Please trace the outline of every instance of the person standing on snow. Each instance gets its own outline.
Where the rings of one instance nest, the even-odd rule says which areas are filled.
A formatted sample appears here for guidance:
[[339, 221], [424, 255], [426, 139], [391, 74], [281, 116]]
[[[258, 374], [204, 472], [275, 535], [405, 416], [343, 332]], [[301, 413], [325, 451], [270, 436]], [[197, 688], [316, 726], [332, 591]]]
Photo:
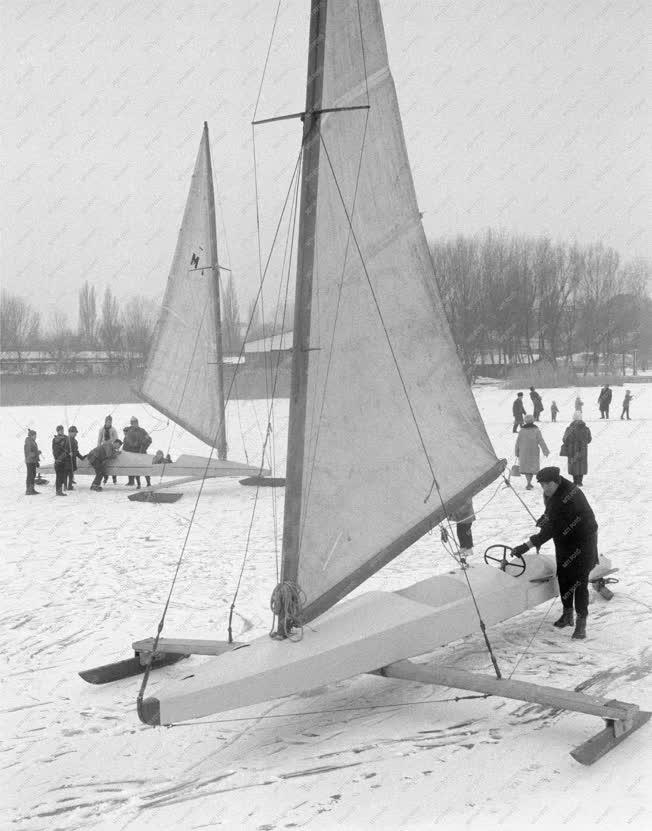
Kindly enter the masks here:
[[[112, 417], [110, 414], [105, 417], [104, 425], [100, 429], [98, 434], [97, 447], [99, 448], [104, 442], [113, 441], [119, 438], [116, 428], [112, 425]], [[115, 485], [117, 482], [117, 477], [112, 475], [112, 481]], [[107, 475], [103, 480], [103, 485], [108, 479]]]
[[[572, 639], [585, 639], [589, 597], [588, 586], [590, 572], [598, 562], [597, 536], [598, 528], [594, 513], [581, 489], [561, 476], [559, 467], [545, 467], [538, 472], [537, 479], [543, 489], [545, 512], [537, 524], [541, 526], [540, 532], [529, 537], [526, 542], [513, 548], [511, 556], [521, 556], [532, 547], [538, 548], [550, 539], [554, 541], [559, 590], [563, 608], [562, 616], [553, 624], [557, 629], [575, 625]], [[574, 610], [578, 616], [575, 624]]]
[[39, 465], [39, 460], [40, 452], [36, 440], [36, 431], [32, 429], [28, 429], [28, 434], [24, 443], [24, 453], [26, 468], [26, 495], [36, 495], [40, 493], [35, 488], [36, 469]]
[[525, 475], [527, 481], [526, 490], [533, 490], [532, 476], [540, 470], [540, 447], [546, 458], [549, 454], [549, 450], [538, 427], [534, 423], [534, 416], [526, 415], [524, 424], [517, 436], [515, 447], [515, 454], [518, 458], [520, 473]]
[[[152, 441], [151, 437], [144, 429], [140, 427], [137, 417], [130, 418], [130, 427], [125, 431], [124, 439], [123, 450], [134, 453], [145, 454]], [[129, 476], [128, 484], [133, 485], [135, 479], [137, 489], [141, 487], [140, 476]], [[146, 483], [149, 487], [151, 483], [150, 476], [145, 476]]]
[[629, 407], [631, 399], [634, 397], [629, 390], [627, 390], [623, 400], [622, 411], [620, 418], [622, 420], [626, 414], [626, 420], [631, 420], [629, 413]]
[[583, 476], [588, 473], [588, 445], [592, 440], [591, 431], [582, 419], [581, 411], [576, 411], [571, 424], [566, 428], [563, 438], [562, 447], [566, 452], [562, 454], [567, 456], [568, 473], [573, 476], [573, 483], [581, 486], [583, 482]]
[[612, 398], [612, 392], [607, 383], [602, 389], [598, 397], [598, 404], [601, 416], [601, 419], [609, 419], [609, 409]]
[[67, 439], [64, 433], [64, 426], [59, 424], [56, 428], [56, 433], [52, 441], [52, 454], [54, 458], [54, 463], [56, 478], [55, 487], [57, 496], [67, 496], [63, 489], [67, 479], [67, 462], [68, 456], [67, 443]]
[[512, 405], [512, 409], [514, 420], [513, 429], [513, 433], [517, 432], [519, 427], [523, 425], [523, 419], [526, 413], [523, 401], [523, 393], [519, 392]]
[[543, 405], [541, 395], [536, 391], [534, 386], [530, 386], [530, 397], [532, 401], [533, 405], [533, 419], [535, 422], [540, 420], [540, 415], [544, 408]]
[[553, 399], [551, 406], [550, 411], [551, 409], [551, 420], [554, 424], [556, 421], [556, 417], [559, 411], [555, 401]]
[[456, 528], [460, 549], [460, 555], [463, 560], [474, 553], [473, 547], [472, 524], [476, 520], [472, 499], [468, 498], [456, 509], [450, 515], [450, 519], [456, 522]]
[[76, 438], [78, 431], [74, 425], [69, 427], [67, 441], [67, 465], [66, 463], [67, 475], [66, 487], [68, 491], [74, 490], [74, 473], [77, 469], [77, 459], [83, 459], [84, 458], [79, 451], [78, 443]]

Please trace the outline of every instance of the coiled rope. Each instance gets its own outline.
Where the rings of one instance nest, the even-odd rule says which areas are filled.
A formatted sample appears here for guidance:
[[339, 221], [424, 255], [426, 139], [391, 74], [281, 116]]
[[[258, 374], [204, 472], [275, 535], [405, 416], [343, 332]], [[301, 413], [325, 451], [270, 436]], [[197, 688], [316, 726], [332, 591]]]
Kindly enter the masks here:
[[[305, 601], [305, 595], [298, 585], [290, 581], [285, 581], [278, 583], [271, 594], [270, 606], [273, 616], [272, 626], [270, 632], [272, 638], [281, 639], [285, 638], [294, 641], [300, 641], [303, 636], [303, 608]], [[275, 625], [278, 619], [278, 626]]]

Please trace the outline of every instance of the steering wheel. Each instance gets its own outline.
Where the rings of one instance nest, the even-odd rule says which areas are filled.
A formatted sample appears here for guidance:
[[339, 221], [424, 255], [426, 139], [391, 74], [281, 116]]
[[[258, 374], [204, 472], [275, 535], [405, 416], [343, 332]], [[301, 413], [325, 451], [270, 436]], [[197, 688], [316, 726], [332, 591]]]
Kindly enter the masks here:
[[[508, 552], [512, 551], [512, 547], [502, 544], [495, 544], [490, 546], [485, 550], [484, 557], [484, 561], [488, 564], [491, 562], [498, 564], [501, 571], [506, 572], [507, 566], [519, 569], [515, 574], [510, 570], [510, 574], [516, 577], [520, 576], [526, 571], [526, 564], [522, 555], [518, 555], [508, 561]], [[502, 557], [494, 556], [488, 553], [493, 549], [502, 549]]]

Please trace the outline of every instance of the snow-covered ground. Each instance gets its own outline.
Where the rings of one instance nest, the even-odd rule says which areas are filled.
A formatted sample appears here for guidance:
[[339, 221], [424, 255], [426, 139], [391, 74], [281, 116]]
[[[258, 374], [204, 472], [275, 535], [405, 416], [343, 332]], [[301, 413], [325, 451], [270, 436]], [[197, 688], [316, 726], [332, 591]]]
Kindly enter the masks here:
[[[0, 640], [2, 666], [2, 827], [21, 829], [320, 829], [541, 828], [650, 828], [652, 727], [647, 725], [591, 768], [579, 766], [568, 751], [602, 729], [599, 719], [496, 698], [450, 700], [461, 692], [363, 675], [304, 695], [165, 729], [150, 729], [139, 723], [134, 706], [140, 678], [99, 687], [84, 684], [76, 671], [129, 656], [131, 641], [155, 634], [185, 536], [189, 536], [163, 635], [224, 639], [228, 611], [241, 569], [256, 493], [232, 480], [209, 481], [197, 503], [199, 485], [187, 486], [180, 502], [158, 505], [128, 502], [124, 482], [91, 494], [87, 478], [65, 499], [55, 497], [52, 478], [39, 497], [24, 497], [23, 442], [27, 426], [36, 428], [46, 464], [55, 424], [77, 425], [82, 452], [89, 450], [108, 411], [119, 428], [135, 413], [154, 438], [152, 450], [205, 453], [205, 448], [149, 408], [136, 405], [1, 408], [0, 510], [3, 569]], [[613, 600], [593, 599], [586, 642], [571, 641], [569, 631], [551, 628], [560, 603], [547, 604], [489, 631], [504, 675], [623, 700], [652, 710], [650, 486], [652, 386], [638, 385], [629, 422], [619, 421], [621, 390], [616, 389], [611, 421], [599, 421], [596, 389], [581, 389], [586, 419], [593, 432], [585, 490], [600, 522], [600, 549], [620, 570]], [[264, 634], [270, 627], [269, 594], [274, 584], [284, 492], [265, 489], [259, 493], [234, 621], [236, 639]], [[529, 516], [512, 492], [496, 482], [476, 498], [476, 551], [494, 542], [517, 543], [533, 528]], [[420, 541], [361, 588], [398, 588], [451, 566], [436, 532]], [[229, 407], [230, 458], [258, 461], [266, 422], [264, 402], [238, 402]], [[482, 384], [475, 393], [497, 453], [513, 462], [512, 391]], [[571, 419], [576, 390], [543, 390], [545, 409], [542, 431], [552, 453], [547, 463], [557, 463], [562, 432]], [[480, 633], [431, 655], [431, 660], [491, 672]], [[206, 658], [194, 657], [151, 675], [148, 694], [166, 680], [184, 675]], [[287, 402], [276, 405], [277, 475], [282, 475]], [[511, 481], [536, 516], [541, 510], [540, 488], [526, 493], [523, 478]], [[558, 424], [549, 424], [548, 407], [554, 397], [561, 411]]]

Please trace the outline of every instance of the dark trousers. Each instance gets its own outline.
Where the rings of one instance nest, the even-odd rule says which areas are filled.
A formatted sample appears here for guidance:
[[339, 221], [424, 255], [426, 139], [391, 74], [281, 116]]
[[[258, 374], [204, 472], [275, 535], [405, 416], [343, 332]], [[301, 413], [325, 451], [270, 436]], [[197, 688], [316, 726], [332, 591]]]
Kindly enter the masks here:
[[583, 474], [581, 475], [573, 475], [573, 480], [574, 484], [581, 485], [583, 484]]
[[33, 491], [34, 489], [36, 474], [36, 463], [26, 463], [26, 491], [29, 492]]
[[473, 540], [471, 528], [473, 524], [469, 523], [463, 522], [461, 523], [457, 523], [456, 529], [460, 547], [465, 549], [469, 549], [473, 547]]
[[629, 406], [624, 406], [622, 411], [621, 418], [620, 416], [621, 420], [626, 415], [627, 420], [631, 420], [629, 414]]
[[73, 486], [74, 474], [74, 470], [69, 468], [67, 471], [66, 476], [66, 485], [67, 489], [71, 490]]
[[55, 485], [57, 492], [61, 492], [65, 486], [67, 479], [67, 468], [65, 462], [55, 463], [55, 472], [56, 476]]
[[[140, 476], [134, 476], [128, 478], [128, 485], [134, 485], [134, 479], [137, 486], [139, 489], [141, 486], [141, 480]], [[146, 485], [149, 487], [151, 484], [151, 477], [145, 475]]]
[[597, 534], [582, 545], [582, 550], [576, 556], [572, 553], [557, 556], [557, 573], [560, 595], [564, 609], [574, 609], [579, 617], [586, 617], [588, 613], [588, 607], [589, 597], [588, 584], [590, 572], [598, 562], [597, 547]]
[[102, 462], [97, 462], [92, 464], [96, 474], [90, 487], [100, 486], [104, 475], [104, 466]]
[[513, 428], [513, 433], [517, 433], [518, 432], [518, 428], [523, 426], [523, 418], [519, 416], [515, 418]]

